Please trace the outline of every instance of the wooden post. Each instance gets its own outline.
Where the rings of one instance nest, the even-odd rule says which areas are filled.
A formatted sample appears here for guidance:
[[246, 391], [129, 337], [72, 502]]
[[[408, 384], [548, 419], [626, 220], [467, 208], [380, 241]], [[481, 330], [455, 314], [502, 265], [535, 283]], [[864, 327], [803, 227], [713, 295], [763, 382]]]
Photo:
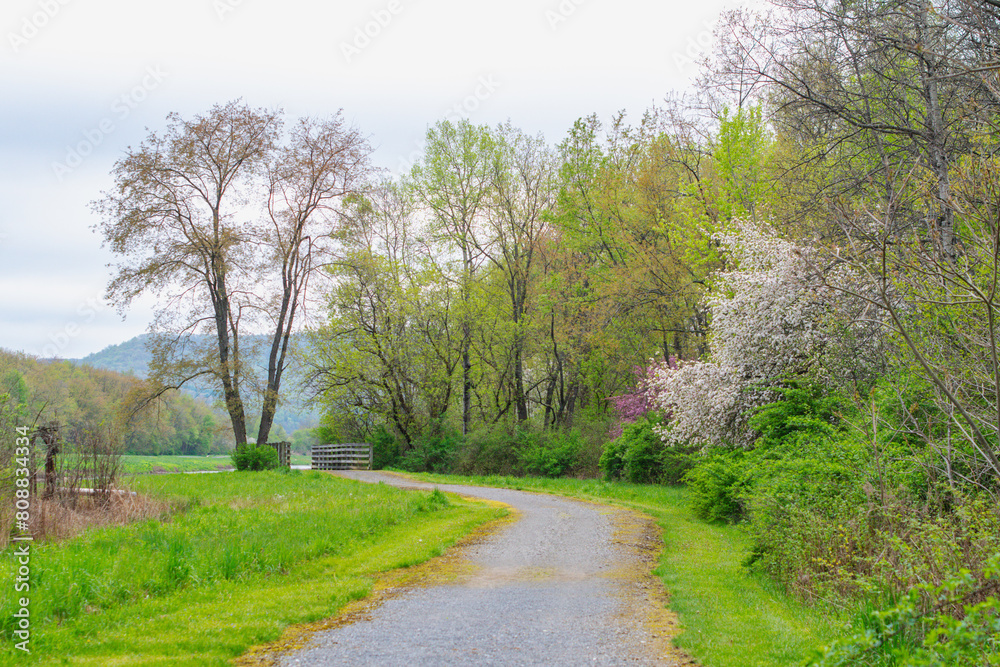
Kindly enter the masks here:
[[36, 435], [41, 438], [46, 445], [45, 480], [45, 488], [43, 494], [43, 498], [48, 499], [54, 495], [57, 483], [56, 474], [56, 455], [60, 452], [59, 426], [57, 422], [51, 422], [45, 426], [39, 427], [36, 431]]
[[279, 465], [286, 468], [290, 468], [291, 448], [291, 441], [280, 441], [282, 442], [270, 443], [266, 443], [271, 447], [275, 448], [278, 454], [279, 461]]

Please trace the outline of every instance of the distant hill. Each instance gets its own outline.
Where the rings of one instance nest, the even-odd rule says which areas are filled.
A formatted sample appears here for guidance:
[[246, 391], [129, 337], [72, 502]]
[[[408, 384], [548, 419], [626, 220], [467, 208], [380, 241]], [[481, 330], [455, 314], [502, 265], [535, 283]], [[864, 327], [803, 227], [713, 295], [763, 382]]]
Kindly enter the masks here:
[[149, 334], [142, 334], [122, 343], [115, 345], [111, 345], [95, 353], [74, 361], [93, 367], [131, 375], [140, 378], [146, 378], [151, 355], [146, 348], [146, 341], [150, 338]]
[[[147, 377], [151, 355], [145, 346], [151, 334], [142, 334], [119, 344], [113, 345], [79, 359], [71, 361], [100, 369], [110, 370], [144, 379]], [[279, 406], [275, 420], [289, 435], [298, 429], [318, 427], [320, 415], [318, 411], [303, 408], [304, 397], [298, 393], [299, 377], [286, 371], [282, 384], [282, 402]], [[200, 384], [191, 384], [181, 388], [184, 393], [210, 403], [216, 402], [219, 397], [216, 388]], [[267, 367], [267, 354], [262, 344], [260, 353], [254, 361], [254, 366], [263, 369]], [[251, 415], [259, 406], [253, 401], [246, 406]]]

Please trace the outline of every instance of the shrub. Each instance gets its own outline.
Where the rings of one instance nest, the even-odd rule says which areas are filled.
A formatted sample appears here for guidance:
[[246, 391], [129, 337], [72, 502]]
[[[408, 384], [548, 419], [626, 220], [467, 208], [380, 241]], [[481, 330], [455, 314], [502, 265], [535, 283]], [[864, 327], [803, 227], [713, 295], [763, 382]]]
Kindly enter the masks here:
[[633, 483], [657, 483], [678, 484], [694, 464], [695, 447], [665, 444], [657, 430], [659, 424], [653, 415], [648, 415], [624, 426], [621, 436], [606, 446], [600, 462], [600, 468], [606, 479], [624, 479]]
[[405, 453], [400, 462], [400, 467], [404, 470], [414, 472], [448, 473], [452, 471], [455, 457], [464, 440], [461, 435], [450, 431], [440, 433], [423, 435], [414, 440], [412, 448]]
[[617, 480], [622, 478], [625, 465], [624, 455], [626, 450], [626, 445], [621, 435], [607, 444], [599, 460], [599, 466], [606, 480], [611, 481]]
[[660, 455], [664, 447], [660, 437], [653, 431], [648, 417], [644, 416], [622, 426], [622, 434], [606, 446], [599, 465], [607, 480], [626, 479], [631, 482], [646, 483], [659, 481]]
[[499, 475], [503, 476], [518, 475], [523, 472], [521, 461], [512, 436], [503, 430], [494, 428], [480, 428], [468, 435], [465, 439], [464, 446], [457, 452], [454, 462], [454, 470], [457, 474], [474, 475]]
[[745, 453], [741, 450], [707, 453], [703, 459], [684, 475], [683, 480], [688, 486], [691, 508], [698, 517], [708, 521], [721, 521], [736, 522], [744, 516], [744, 505], [749, 483], [746, 477], [745, 462]]
[[813, 593], [830, 583], [828, 563], [843, 564], [857, 558], [854, 538], [847, 529], [866, 500], [861, 490], [864, 478], [863, 454], [857, 442], [844, 430], [839, 418], [841, 402], [838, 396], [813, 385], [794, 385], [773, 390], [784, 398], [761, 407], [749, 421], [760, 434], [753, 449], [744, 456], [739, 503], [754, 541], [753, 552], [747, 562], [766, 572], [788, 588]]
[[624, 442], [625, 450], [623, 454], [624, 472], [625, 478], [631, 483], [654, 483], [659, 482], [662, 476], [662, 464], [663, 454], [666, 448], [659, 435], [655, 433], [649, 419], [645, 418], [625, 426], [621, 438]]
[[517, 434], [517, 440], [520, 445], [520, 457], [524, 471], [529, 475], [554, 478], [563, 476], [574, 466], [582, 446], [582, 440], [579, 431], [562, 432], [562, 431], [535, 433], [522, 431]]
[[[945, 478], [940, 456], [947, 450], [914, 437], [910, 427], [922, 408], [920, 402], [901, 385], [884, 394], [877, 386], [862, 414], [841, 408], [843, 401], [817, 387], [791, 387], [780, 390], [785, 400], [765, 406], [750, 420], [761, 433], [755, 449], [744, 454], [739, 479], [731, 485], [755, 546], [746, 562], [775, 579], [784, 588], [806, 597], [843, 603], [863, 599], [876, 607], [894, 604], [918, 583], [939, 585], [963, 567], [982, 579], [987, 557], [1000, 551], [1000, 512], [990, 497], [972, 485], [961, 485], [959, 468], [954, 466], [955, 480]], [[701, 499], [720, 491], [702, 482]], [[870, 410], [878, 415], [878, 429], [872, 427]], [[849, 419], [857, 423], [850, 431], [844, 425]]]
[[986, 570], [986, 582], [980, 585], [968, 570], [962, 570], [939, 586], [921, 584], [914, 587], [896, 604], [887, 609], [863, 615], [860, 620], [861, 630], [848, 639], [835, 643], [817, 659], [809, 662], [811, 667], [833, 667], [891, 665], [911, 667], [935, 667], [942, 664], [951, 667], [976, 667], [1000, 664], [1000, 602], [994, 594], [1000, 589], [1000, 553], [993, 556]]
[[665, 446], [661, 458], [661, 473], [659, 483], [667, 485], [681, 485], [686, 474], [693, 469], [697, 462], [701, 448], [696, 446], [684, 445]]
[[280, 464], [279, 457], [276, 449], [267, 445], [255, 445], [248, 444], [239, 446], [230, 454], [234, 467], [239, 471], [247, 470], [254, 471], [277, 469]]

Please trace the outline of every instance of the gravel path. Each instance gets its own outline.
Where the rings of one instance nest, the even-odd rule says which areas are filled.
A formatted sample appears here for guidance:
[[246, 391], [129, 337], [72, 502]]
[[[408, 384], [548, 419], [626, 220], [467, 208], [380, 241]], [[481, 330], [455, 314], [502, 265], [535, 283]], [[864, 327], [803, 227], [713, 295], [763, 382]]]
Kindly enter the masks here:
[[450, 567], [462, 574], [447, 583], [411, 586], [387, 596], [374, 608], [341, 626], [314, 634], [301, 650], [280, 657], [277, 664], [285, 666], [318, 665], [677, 665], [688, 664], [668, 642], [676, 631], [671, 613], [664, 611], [661, 585], [649, 574], [659, 532], [649, 519], [625, 510], [531, 493], [492, 488], [422, 484], [391, 475], [374, 472], [342, 473], [356, 480], [447, 491], [504, 503], [516, 509], [517, 520], [477, 543], [457, 550], [464, 567]]

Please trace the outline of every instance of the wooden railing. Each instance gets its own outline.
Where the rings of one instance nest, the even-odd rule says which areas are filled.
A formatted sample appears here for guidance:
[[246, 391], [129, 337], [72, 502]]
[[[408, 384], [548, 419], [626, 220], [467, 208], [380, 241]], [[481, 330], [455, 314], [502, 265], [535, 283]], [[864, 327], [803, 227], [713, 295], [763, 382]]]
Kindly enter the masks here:
[[372, 466], [372, 444], [349, 443], [347, 444], [334, 444], [314, 445], [311, 450], [311, 468], [315, 470], [370, 470]]

